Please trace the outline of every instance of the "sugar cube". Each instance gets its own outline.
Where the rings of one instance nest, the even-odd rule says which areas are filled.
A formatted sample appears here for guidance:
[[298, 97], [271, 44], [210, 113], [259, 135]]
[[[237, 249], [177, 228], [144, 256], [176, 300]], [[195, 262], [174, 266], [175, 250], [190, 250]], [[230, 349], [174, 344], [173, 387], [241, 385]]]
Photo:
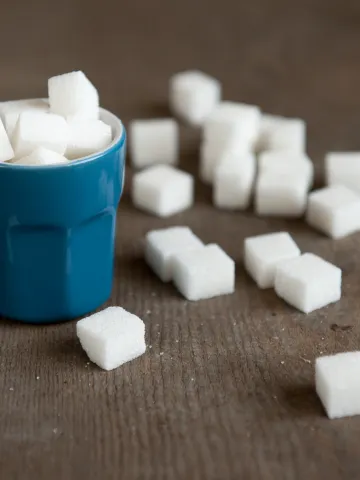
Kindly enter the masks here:
[[47, 165], [68, 164], [69, 160], [62, 155], [58, 153], [43, 147], [38, 147], [29, 155], [21, 158], [13, 162], [13, 164], [18, 165]]
[[174, 165], [178, 163], [179, 151], [179, 128], [176, 120], [168, 119], [134, 120], [130, 123], [129, 132], [130, 141], [129, 146], [132, 163], [135, 168], [142, 168], [157, 164], [163, 164]]
[[308, 188], [312, 187], [314, 176], [314, 168], [313, 164], [306, 154], [300, 152], [284, 151], [264, 151], [259, 155], [258, 164], [260, 174], [268, 172], [271, 172], [283, 174], [289, 174], [307, 179]]
[[282, 262], [300, 256], [300, 250], [288, 232], [278, 232], [274, 233], [261, 235], [246, 238], [244, 242], [244, 264], [247, 271], [261, 289], [270, 288], [274, 286], [275, 272], [278, 265]]
[[112, 134], [111, 127], [102, 121], [100, 120], [90, 120], [80, 121], [76, 119], [68, 121], [69, 127], [69, 139], [65, 155], [69, 159], [77, 159], [100, 151], [109, 145], [112, 140]]
[[17, 122], [13, 138], [13, 145], [16, 157], [19, 158], [29, 154], [38, 147], [41, 146], [54, 151], [60, 154], [64, 154], [67, 146], [69, 132], [67, 122], [63, 117], [54, 114], [35, 111], [26, 111], [21, 113]]
[[21, 100], [4, 102], [0, 105], [0, 115], [3, 121], [5, 128], [10, 139], [12, 138], [18, 118], [21, 113], [25, 111], [39, 111], [44, 113], [49, 111], [49, 105], [47, 100], [43, 99], [29, 99], [25, 100]]
[[178, 116], [190, 124], [197, 126], [202, 124], [213, 110], [215, 106], [219, 101], [221, 96], [221, 85], [219, 81], [212, 77], [198, 70], [191, 70], [175, 74], [170, 80], [170, 88], [169, 97], [171, 110]]
[[260, 122], [258, 141], [257, 142], [259, 148], [263, 150], [282, 150], [300, 152], [304, 152], [306, 149], [306, 124], [302, 119], [294, 118], [288, 118], [270, 115], [263, 115]]
[[204, 125], [204, 140], [219, 144], [227, 142], [230, 137], [240, 136], [251, 144], [255, 141], [258, 136], [260, 125], [261, 113], [259, 107], [240, 103], [226, 101], [218, 104], [207, 119]]
[[329, 418], [332, 419], [356, 415], [360, 414], [360, 351], [354, 351], [352, 352], [340, 353], [335, 355], [325, 356], [317, 358], [315, 364], [315, 379], [316, 391], [322, 403]]
[[92, 362], [96, 363], [101, 368], [107, 370], [111, 370], [142, 355], [146, 351], [145, 338], [145, 326], [143, 321], [135, 315], [120, 307], [110, 307], [103, 310], [78, 321], [76, 325], [77, 335], [83, 348]]
[[148, 264], [164, 283], [172, 280], [173, 274], [173, 260], [175, 255], [181, 252], [197, 249], [203, 246], [201, 240], [187, 227], [172, 227], [170, 228], [150, 231], [146, 236], [145, 249], [145, 259]]
[[174, 284], [183, 296], [189, 300], [194, 301], [214, 297], [220, 295], [229, 294], [234, 292], [235, 284], [235, 262], [217, 245], [211, 244], [204, 247], [179, 253], [174, 256], [173, 265], [173, 276]]
[[308, 313], [337, 301], [341, 298], [341, 270], [332, 264], [313, 254], [307, 253], [296, 258], [283, 262], [276, 268], [275, 279], [275, 290], [278, 296], [282, 298], [288, 303], [303, 312]]
[[187, 209], [193, 204], [194, 190], [194, 180], [192, 175], [167, 165], [156, 165], [134, 175], [132, 183], [132, 198], [135, 206], [160, 217], [166, 217]]
[[255, 210], [257, 215], [287, 217], [299, 217], [303, 215], [305, 211], [307, 202], [308, 180], [305, 176], [296, 176], [290, 173], [264, 172], [259, 175], [256, 183], [255, 194]]
[[250, 153], [243, 155], [231, 154], [224, 157], [215, 171], [213, 194], [213, 204], [219, 208], [230, 209], [244, 209], [248, 207], [250, 202], [256, 171], [255, 156]]
[[343, 185], [353, 190], [360, 195], [360, 152], [331, 152], [326, 155], [325, 160], [325, 174], [327, 185]]
[[53, 113], [63, 116], [63, 117], [72, 116], [85, 119], [98, 119], [99, 115], [99, 94], [94, 86], [82, 71], [74, 71], [52, 77], [48, 81], [48, 89], [50, 109]]
[[11, 144], [7, 133], [4, 127], [3, 123], [0, 118], [0, 162], [4, 162], [10, 160], [14, 157], [14, 151]]
[[201, 145], [200, 150], [200, 157], [199, 176], [204, 183], [211, 184], [213, 183], [216, 169], [227, 157], [234, 156], [241, 157], [249, 154], [251, 149], [248, 141], [239, 135], [238, 136], [229, 138], [228, 141], [221, 144], [217, 144], [209, 140], [204, 140]]
[[345, 186], [339, 185], [332, 186], [323, 188], [313, 192], [309, 195], [307, 212], [306, 217], [308, 224], [328, 235], [333, 238], [340, 238], [360, 230], [360, 196]]

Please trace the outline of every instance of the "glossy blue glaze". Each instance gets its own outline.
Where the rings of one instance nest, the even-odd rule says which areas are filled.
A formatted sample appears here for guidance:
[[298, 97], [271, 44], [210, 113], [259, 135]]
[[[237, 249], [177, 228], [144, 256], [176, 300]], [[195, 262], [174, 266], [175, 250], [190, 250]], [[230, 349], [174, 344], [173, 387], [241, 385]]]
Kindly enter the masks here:
[[123, 188], [125, 162], [126, 134], [119, 120], [113, 115], [103, 109], [100, 116], [113, 127], [114, 141], [107, 149], [100, 153], [66, 165], [35, 167], [0, 164], [0, 315], [29, 323], [46, 323], [79, 317], [95, 309], [108, 299], [112, 290], [116, 216], [116, 212]]

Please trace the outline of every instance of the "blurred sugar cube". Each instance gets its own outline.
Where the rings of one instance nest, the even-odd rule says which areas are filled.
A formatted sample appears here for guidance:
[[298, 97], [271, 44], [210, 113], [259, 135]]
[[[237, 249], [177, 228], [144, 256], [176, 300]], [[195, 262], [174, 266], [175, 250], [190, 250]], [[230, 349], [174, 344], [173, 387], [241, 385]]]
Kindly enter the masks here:
[[179, 128], [177, 122], [170, 118], [166, 119], [134, 120], [130, 123], [129, 130], [129, 146], [132, 164], [136, 168], [142, 168], [157, 164], [163, 164], [174, 165], [178, 163], [179, 151]]
[[221, 85], [219, 81], [212, 77], [198, 70], [191, 70], [178, 73], [172, 76], [170, 80], [170, 88], [169, 95], [170, 107], [173, 113], [190, 124], [195, 126], [202, 125], [206, 119], [211, 113], [216, 105], [220, 101], [221, 95]]

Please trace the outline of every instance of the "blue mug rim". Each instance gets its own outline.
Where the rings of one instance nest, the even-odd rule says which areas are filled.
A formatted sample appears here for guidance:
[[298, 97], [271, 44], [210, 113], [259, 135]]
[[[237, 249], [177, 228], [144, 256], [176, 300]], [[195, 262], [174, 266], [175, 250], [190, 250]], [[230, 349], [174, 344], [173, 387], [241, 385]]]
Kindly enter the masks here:
[[111, 126], [115, 134], [114, 138], [108, 146], [98, 152], [76, 160], [72, 160], [68, 163], [55, 165], [18, 165], [6, 162], [0, 162], [0, 169], [9, 169], [22, 171], [24, 170], [33, 171], [46, 170], [50, 169], [54, 170], [74, 168], [78, 167], [90, 162], [96, 161], [115, 150], [122, 147], [126, 138], [126, 131], [119, 117], [106, 109], [100, 108], [100, 119]]

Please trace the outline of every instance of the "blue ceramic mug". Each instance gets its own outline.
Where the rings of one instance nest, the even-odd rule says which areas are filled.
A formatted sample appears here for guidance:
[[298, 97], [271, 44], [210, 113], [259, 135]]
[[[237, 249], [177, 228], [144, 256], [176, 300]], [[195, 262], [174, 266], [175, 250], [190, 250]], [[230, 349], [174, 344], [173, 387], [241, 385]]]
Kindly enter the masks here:
[[94, 310], [108, 299], [112, 290], [116, 217], [116, 211], [123, 190], [126, 142], [126, 133], [119, 119], [108, 111], [101, 109], [101, 119], [112, 127], [114, 141], [105, 150], [69, 164], [52, 166], [22, 166], [0, 163], [0, 315], [29, 323], [46, 323], [78, 317]]

